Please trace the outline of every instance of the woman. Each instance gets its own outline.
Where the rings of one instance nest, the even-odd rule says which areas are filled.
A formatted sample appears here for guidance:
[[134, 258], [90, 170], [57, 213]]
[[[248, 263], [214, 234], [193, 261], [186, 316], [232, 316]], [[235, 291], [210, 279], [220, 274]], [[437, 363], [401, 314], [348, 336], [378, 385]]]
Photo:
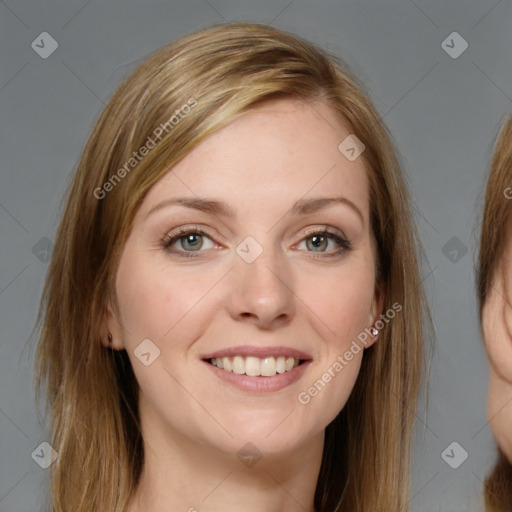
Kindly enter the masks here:
[[95, 126], [80, 161], [58, 232], [40, 313], [42, 331], [37, 353], [37, 390], [46, 390], [57, 460], [52, 466], [51, 499], [54, 511], [127, 510], [236, 510], [385, 511], [407, 510], [410, 440], [423, 359], [422, 314], [427, 312], [419, 269], [418, 243], [406, 187], [390, 137], [362, 88], [335, 57], [295, 36], [262, 24], [222, 24], [191, 34], [156, 52], [121, 84]]
[[484, 212], [482, 222], [479, 259], [478, 292], [481, 325], [486, 351], [490, 365], [490, 377], [487, 412], [491, 428], [498, 445], [498, 461], [493, 471], [485, 483], [485, 496], [487, 512], [503, 512], [512, 510], [512, 264], [512, 116], [504, 124], [499, 135], [491, 162], [490, 171], [486, 188]]

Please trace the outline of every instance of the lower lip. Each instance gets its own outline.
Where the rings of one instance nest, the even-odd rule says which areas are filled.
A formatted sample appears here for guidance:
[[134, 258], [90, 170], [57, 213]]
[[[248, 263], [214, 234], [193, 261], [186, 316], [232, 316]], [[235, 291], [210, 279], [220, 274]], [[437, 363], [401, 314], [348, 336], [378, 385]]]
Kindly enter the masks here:
[[289, 371], [269, 377], [254, 376], [248, 376], [245, 374], [236, 374], [219, 368], [206, 361], [203, 361], [217, 377], [243, 391], [258, 392], [271, 392], [280, 390], [296, 382], [302, 375], [311, 361], [308, 360]]

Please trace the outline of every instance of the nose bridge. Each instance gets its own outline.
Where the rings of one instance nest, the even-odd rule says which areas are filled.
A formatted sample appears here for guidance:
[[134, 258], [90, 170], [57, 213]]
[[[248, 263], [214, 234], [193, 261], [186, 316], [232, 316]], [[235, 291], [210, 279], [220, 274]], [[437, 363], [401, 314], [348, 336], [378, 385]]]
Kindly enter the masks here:
[[272, 243], [271, 237], [266, 237], [266, 244], [261, 244], [252, 237], [248, 237], [238, 245], [232, 276], [234, 283], [231, 300], [232, 312], [238, 316], [250, 317], [267, 324], [278, 318], [291, 317], [294, 310], [293, 277], [285, 258], [278, 247]]

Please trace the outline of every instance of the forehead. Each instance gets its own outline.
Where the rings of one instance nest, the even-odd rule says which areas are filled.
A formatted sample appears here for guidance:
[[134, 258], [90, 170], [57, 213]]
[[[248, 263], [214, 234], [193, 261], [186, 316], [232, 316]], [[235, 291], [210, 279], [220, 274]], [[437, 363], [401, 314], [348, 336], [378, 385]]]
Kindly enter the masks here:
[[253, 108], [231, 123], [208, 137], [160, 179], [149, 192], [141, 208], [142, 212], [147, 211], [157, 202], [172, 196], [203, 197], [218, 197], [238, 207], [245, 208], [264, 201], [268, 206], [294, 202], [301, 197], [313, 197], [344, 194], [360, 207], [364, 214], [368, 215], [368, 189], [366, 168], [362, 157], [350, 162], [337, 147], [351, 133], [348, 127], [336, 114], [332, 107], [320, 102], [308, 103], [295, 99], [287, 98], [267, 101]]

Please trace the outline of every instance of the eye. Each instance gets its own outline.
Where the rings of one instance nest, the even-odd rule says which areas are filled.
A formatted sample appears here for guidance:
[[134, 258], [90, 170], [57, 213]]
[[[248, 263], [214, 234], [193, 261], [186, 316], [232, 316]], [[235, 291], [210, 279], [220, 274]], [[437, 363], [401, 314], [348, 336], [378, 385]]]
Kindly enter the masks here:
[[[181, 257], [197, 257], [203, 250], [219, 248], [218, 246], [204, 230], [194, 226], [183, 227], [165, 236], [161, 244], [166, 251]], [[351, 242], [343, 236], [336, 233], [332, 232], [327, 228], [311, 231], [297, 244], [297, 248], [304, 250], [304, 243], [306, 252], [317, 253], [323, 257], [333, 257], [352, 249]]]
[[307, 252], [325, 253], [329, 256], [337, 255], [343, 252], [350, 250], [352, 247], [350, 241], [344, 237], [332, 232], [327, 229], [310, 232], [299, 244], [299, 250], [304, 243], [306, 248]]
[[202, 230], [194, 227], [190, 227], [188, 228], [180, 228], [177, 232], [166, 235], [162, 242], [162, 247], [169, 252], [177, 254], [180, 256], [190, 257], [197, 256], [194, 254], [186, 254], [189, 253], [200, 252], [201, 250], [215, 248], [215, 244], [208, 234]]

